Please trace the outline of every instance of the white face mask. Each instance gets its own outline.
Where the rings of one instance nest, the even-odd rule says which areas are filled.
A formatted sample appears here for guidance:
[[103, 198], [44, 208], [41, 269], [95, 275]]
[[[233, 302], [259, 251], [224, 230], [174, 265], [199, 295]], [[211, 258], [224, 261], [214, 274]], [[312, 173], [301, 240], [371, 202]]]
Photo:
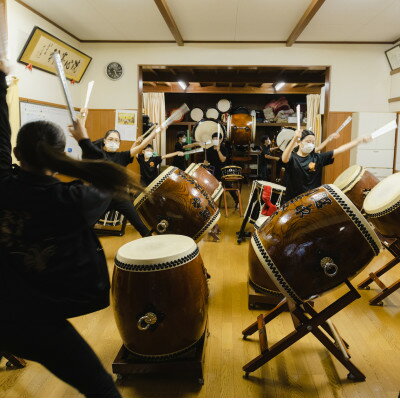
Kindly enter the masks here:
[[312, 152], [314, 150], [315, 146], [313, 143], [307, 143], [309, 142], [302, 144], [302, 152], [306, 154], [308, 154]]
[[182, 143], [186, 143], [186, 137], [182, 137]]
[[145, 151], [144, 156], [145, 154], [145, 158], [151, 158], [153, 154], [153, 152], [151, 151]]
[[105, 146], [107, 149], [113, 152], [118, 150], [119, 148], [119, 144], [115, 142], [107, 142]]
[[218, 146], [219, 144], [219, 140], [217, 139], [213, 139], [212, 141], [214, 146]]

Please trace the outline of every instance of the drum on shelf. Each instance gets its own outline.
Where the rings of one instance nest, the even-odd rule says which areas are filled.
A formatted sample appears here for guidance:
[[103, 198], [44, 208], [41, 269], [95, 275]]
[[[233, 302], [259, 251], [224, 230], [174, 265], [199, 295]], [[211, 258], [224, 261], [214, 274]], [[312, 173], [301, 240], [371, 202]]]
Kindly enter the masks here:
[[233, 165], [229, 165], [222, 168], [221, 169], [222, 179], [227, 180], [225, 181], [241, 180], [243, 177], [242, 172], [242, 168], [238, 166]]
[[340, 174], [336, 179], [333, 184], [339, 187], [356, 206], [360, 210], [362, 209], [365, 198], [370, 191], [374, 187], [379, 183], [379, 179], [377, 178], [363, 167], [358, 165], [353, 165]]
[[260, 215], [264, 203], [262, 199], [262, 193], [265, 186], [270, 186], [272, 190], [270, 202], [279, 208], [284, 194], [286, 189], [285, 187], [275, 183], [266, 181], [258, 180], [254, 180], [252, 184], [251, 192], [249, 198], [246, 210], [244, 215], [249, 215], [249, 222], [255, 224], [257, 219], [265, 216]]
[[178, 235], [163, 235], [143, 238], [127, 243], [119, 249], [116, 256], [112, 282], [112, 301], [116, 323], [125, 347], [136, 356], [152, 359], [170, 358], [181, 354], [190, 349], [202, 338], [206, 327], [208, 290], [205, 269], [196, 243], [190, 237]]
[[121, 213], [116, 210], [112, 209], [108, 209], [99, 219], [95, 224], [93, 228], [96, 234], [103, 235], [120, 236], [124, 235], [127, 222], [126, 218]]
[[215, 203], [219, 198], [223, 192], [223, 188], [222, 183], [218, 181], [212, 173], [205, 168], [200, 164], [193, 163], [184, 171], [189, 175], [193, 177], [207, 192], [212, 198]]
[[228, 138], [233, 144], [238, 145], [248, 145], [255, 142], [256, 130], [256, 124], [254, 115], [246, 114], [233, 114], [228, 117], [227, 128], [227, 132]]
[[230, 100], [226, 99], [220, 99], [217, 104], [217, 109], [218, 109], [220, 113], [225, 113], [229, 112], [232, 106], [232, 104]]
[[380, 251], [381, 243], [374, 231], [362, 214], [340, 189], [333, 185], [325, 185], [301, 195], [286, 203], [261, 226], [252, 236], [251, 243], [260, 262], [274, 283], [284, 295], [297, 303], [301, 303], [336, 287], [362, 270]]
[[219, 111], [217, 109], [213, 108], [208, 108], [206, 111], [206, 118], [213, 119], [218, 119], [219, 117]]
[[363, 207], [367, 217], [375, 227], [383, 236], [400, 238], [400, 172], [398, 172], [385, 178], [376, 185], [370, 192], [365, 199]]
[[264, 302], [269, 304], [274, 305], [278, 304], [284, 297], [272, 280], [268, 274], [259, 260], [252, 246], [249, 246], [248, 260], [249, 264], [249, 282], [255, 291], [261, 293], [265, 296]]
[[198, 142], [202, 147], [207, 149], [213, 146], [212, 141], [212, 135], [218, 131], [218, 125], [219, 127], [222, 138], [225, 134], [225, 128], [219, 121], [212, 119], [203, 119], [196, 124], [193, 129], [196, 142]]
[[283, 151], [284, 151], [292, 139], [294, 135], [295, 131], [291, 129], [285, 128], [283, 128], [278, 134], [276, 140], [276, 144], [282, 152]]
[[204, 111], [199, 108], [193, 108], [190, 113], [190, 117], [193, 121], [197, 122], [203, 119], [204, 117]]
[[143, 221], [149, 228], [161, 234], [176, 234], [185, 235], [190, 237], [197, 241], [210, 229], [216, 224], [220, 217], [220, 212], [211, 197], [207, 192], [198, 182], [185, 172], [175, 167], [169, 167], [154, 180], [135, 200], [134, 205]]

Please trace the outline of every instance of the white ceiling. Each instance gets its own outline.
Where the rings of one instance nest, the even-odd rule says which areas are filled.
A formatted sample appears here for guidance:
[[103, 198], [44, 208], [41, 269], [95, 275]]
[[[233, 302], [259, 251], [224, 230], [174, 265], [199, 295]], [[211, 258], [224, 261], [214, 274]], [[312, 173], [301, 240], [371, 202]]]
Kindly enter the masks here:
[[[172, 15], [184, 40], [203, 41], [285, 41], [309, 5], [312, 0], [166, 0]], [[82, 40], [173, 40], [173, 37], [153, 0], [23, 0], [30, 6]], [[298, 41], [364, 41], [391, 42], [400, 37], [400, 0], [326, 0], [320, 9], [300, 36]]]

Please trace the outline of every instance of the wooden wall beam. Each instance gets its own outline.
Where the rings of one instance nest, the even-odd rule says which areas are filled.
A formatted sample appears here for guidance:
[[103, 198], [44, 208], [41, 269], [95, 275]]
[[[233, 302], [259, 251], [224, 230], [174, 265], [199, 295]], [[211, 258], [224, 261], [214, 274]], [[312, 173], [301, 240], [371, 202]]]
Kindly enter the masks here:
[[182, 37], [176, 24], [168, 6], [166, 2], [166, 0], [154, 0], [154, 1], [163, 17], [174, 38], [176, 42], [179, 46], [183, 46], [184, 42]]
[[293, 45], [297, 39], [307, 26], [311, 20], [323, 4], [324, 4], [325, 0], [312, 0], [309, 6], [290, 35], [286, 42], [286, 46], [289, 47]]

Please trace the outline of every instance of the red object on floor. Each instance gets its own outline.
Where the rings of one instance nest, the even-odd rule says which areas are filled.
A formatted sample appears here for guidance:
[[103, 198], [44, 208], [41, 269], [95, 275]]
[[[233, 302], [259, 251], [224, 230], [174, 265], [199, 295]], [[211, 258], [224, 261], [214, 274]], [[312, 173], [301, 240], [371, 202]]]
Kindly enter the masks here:
[[264, 205], [261, 211], [261, 215], [269, 216], [273, 214], [277, 209], [277, 207], [271, 202], [272, 188], [271, 186], [264, 186], [263, 189], [262, 195], [262, 199], [264, 203]]

